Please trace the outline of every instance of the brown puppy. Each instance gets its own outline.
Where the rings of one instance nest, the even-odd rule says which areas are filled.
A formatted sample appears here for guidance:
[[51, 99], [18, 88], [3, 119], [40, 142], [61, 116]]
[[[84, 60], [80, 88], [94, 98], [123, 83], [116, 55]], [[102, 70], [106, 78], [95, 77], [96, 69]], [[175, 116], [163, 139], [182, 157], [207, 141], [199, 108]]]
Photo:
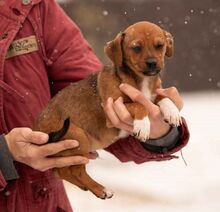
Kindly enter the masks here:
[[[119, 90], [120, 83], [127, 83], [137, 88], [143, 92], [145, 96], [158, 104], [165, 118], [169, 123], [178, 126], [180, 123], [180, 116], [177, 108], [169, 99], [156, 96], [155, 90], [161, 87], [161, 81], [159, 75], [160, 71], [164, 68], [164, 59], [165, 55], [169, 57], [173, 54], [173, 40], [171, 35], [156, 25], [148, 22], [139, 22], [129, 27], [123, 32], [119, 33], [114, 40], [108, 43], [105, 48], [106, 53], [113, 63], [112, 67], [104, 67], [103, 70], [79, 82], [70, 85], [57, 94], [43, 111], [35, 123], [34, 130], [38, 130], [49, 134], [50, 142], [54, 142], [61, 139], [74, 139], [79, 141], [80, 146], [78, 149], [66, 150], [56, 155], [61, 156], [82, 155], [88, 157], [89, 152], [107, 147], [121, 137], [129, 135], [127, 133], [115, 128], [109, 128], [110, 124], [107, 120], [104, 112], [101, 106], [102, 101], [104, 104], [110, 96], [115, 100], [122, 96], [124, 103], [134, 119], [134, 136], [143, 141], [149, 139], [150, 129], [150, 123], [147, 109], [140, 104], [133, 102]], [[93, 180], [86, 172], [85, 165], [80, 165], [55, 169], [54, 170], [59, 177], [68, 181], [78, 186], [83, 189], [92, 191], [96, 196], [104, 199], [112, 197], [113, 194], [111, 190], [107, 189]]]

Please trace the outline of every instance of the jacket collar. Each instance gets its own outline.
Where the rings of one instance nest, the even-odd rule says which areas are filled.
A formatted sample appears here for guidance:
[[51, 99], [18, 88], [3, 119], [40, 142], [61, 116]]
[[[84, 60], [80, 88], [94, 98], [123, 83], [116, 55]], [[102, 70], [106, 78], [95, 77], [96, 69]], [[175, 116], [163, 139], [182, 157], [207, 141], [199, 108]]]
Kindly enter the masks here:
[[32, 7], [37, 4], [41, 2], [43, 0], [13, 0], [11, 6], [9, 6], [13, 9], [11, 10], [16, 9], [22, 14], [22, 15], [27, 16]]
[[0, 13], [9, 18], [17, 22], [18, 22], [22, 23], [25, 19], [29, 13], [32, 7], [37, 4], [41, 2], [43, 0], [9, 0], [11, 1], [5, 0], [0, 0], [2, 2], [0, 5]]
[[32, 7], [32, 6], [37, 4], [41, 2], [43, 0], [11, 0], [10, 7], [15, 8], [22, 10], [27, 7]]

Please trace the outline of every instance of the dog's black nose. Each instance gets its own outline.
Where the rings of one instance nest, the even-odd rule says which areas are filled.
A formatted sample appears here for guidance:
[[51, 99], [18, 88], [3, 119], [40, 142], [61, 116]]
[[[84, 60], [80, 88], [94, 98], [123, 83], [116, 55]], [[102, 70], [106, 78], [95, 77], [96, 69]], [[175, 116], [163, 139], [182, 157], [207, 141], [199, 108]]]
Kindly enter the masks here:
[[148, 60], [147, 58], [146, 64], [148, 68], [153, 70], [154, 69], [157, 67], [157, 62], [155, 58], [149, 58]]

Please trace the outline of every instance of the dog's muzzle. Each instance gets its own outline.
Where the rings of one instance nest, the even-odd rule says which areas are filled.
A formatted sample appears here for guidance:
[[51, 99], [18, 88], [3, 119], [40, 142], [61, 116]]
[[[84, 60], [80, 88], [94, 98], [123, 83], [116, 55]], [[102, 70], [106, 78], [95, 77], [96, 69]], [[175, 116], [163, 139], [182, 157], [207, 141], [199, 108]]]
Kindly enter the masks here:
[[160, 71], [160, 70], [157, 66], [157, 60], [154, 58], [149, 58], [148, 60], [147, 58], [146, 64], [146, 68], [143, 72], [144, 75], [147, 76], [153, 76], [159, 73]]
[[147, 69], [143, 71], [143, 74], [146, 76], [154, 76], [160, 73], [161, 70], [159, 69], [153, 69], [155, 70], [149, 69]]
[[148, 60], [147, 58], [146, 65], [148, 69], [152, 69], [152, 70], [156, 69], [157, 65], [157, 60], [154, 58], [149, 58]]

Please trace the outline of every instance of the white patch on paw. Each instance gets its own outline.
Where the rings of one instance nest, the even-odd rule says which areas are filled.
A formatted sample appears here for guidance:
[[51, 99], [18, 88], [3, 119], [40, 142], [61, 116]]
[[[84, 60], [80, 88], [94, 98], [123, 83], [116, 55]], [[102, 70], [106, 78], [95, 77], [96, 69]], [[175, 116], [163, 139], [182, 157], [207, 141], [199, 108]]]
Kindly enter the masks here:
[[168, 121], [169, 124], [177, 127], [178, 126], [181, 124], [181, 117], [178, 109], [174, 103], [168, 98], [166, 98], [162, 99], [162, 100], [158, 102], [158, 104], [163, 115], [165, 120]]
[[105, 198], [111, 198], [114, 194], [114, 192], [110, 189], [104, 188], [103, 192], [105, 193]]
[[134, 126], [133, 133], [135, 136], [137, 138], [142, 141], [145, 141], [149, 139], [150, 133], [150, 121], [148, 117], [146, 116], [144, 119], [140, 120], [134, 120]]

